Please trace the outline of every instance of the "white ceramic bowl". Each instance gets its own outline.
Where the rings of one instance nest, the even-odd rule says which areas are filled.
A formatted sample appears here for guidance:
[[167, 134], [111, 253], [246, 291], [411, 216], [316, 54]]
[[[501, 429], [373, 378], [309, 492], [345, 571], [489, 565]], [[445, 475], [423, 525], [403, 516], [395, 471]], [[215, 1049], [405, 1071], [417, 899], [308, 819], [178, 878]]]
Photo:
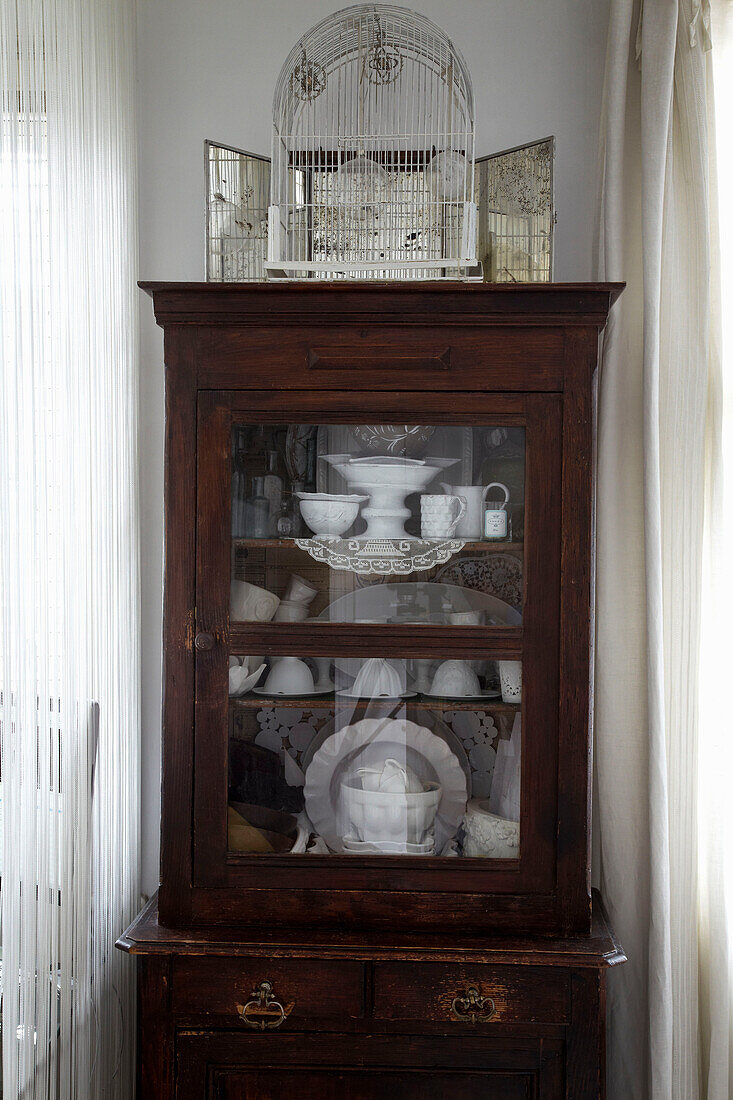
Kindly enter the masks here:
[[300, 693], [311, 694], [315, 688], [312, 673], [304, 661], [294, 657], [282, 657], [272, 666], [264, 685], [265, 690], [274, 694], [295, 695]]
[[488, 800], [472, 799], [468, 804], [464, 823], [465, 835], [463, 846], [464, 855], [470, 857], [499, 858], [519, 858], [519, 822], [508, 820], [492, 813], [488, 809]]
[[463, 696], [474, 696], [480, 694], [480, 686], [478, 677], [467, 661], [453, 659], [443, 662], [436, 671], [433, 678], [431, 693], [435, 695], [443, 695], [448, 697], [457, 698]]
[[357, 495], [342, 495], [298, 493], [301, 515], [315, 535], [342, 535], [352, 526], [358, 515], [360, 506], [369, 497]]
[[354, 835], [365, 842], [378, 843], [383, 841], [421, 844], [426, 840], [433, 826], [441, 795], [441, 786], [436, 783], [428, 783], [422, 792], [410, 793], [364, 790], [349, 783], [342, 783], [341, 788], [342, 801]]

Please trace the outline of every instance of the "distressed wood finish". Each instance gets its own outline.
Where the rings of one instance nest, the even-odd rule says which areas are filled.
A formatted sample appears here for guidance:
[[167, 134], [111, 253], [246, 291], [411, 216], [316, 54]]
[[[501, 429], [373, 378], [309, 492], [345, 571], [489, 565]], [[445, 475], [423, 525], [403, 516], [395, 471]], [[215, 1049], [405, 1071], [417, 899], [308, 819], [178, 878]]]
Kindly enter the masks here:
[[[139, 1097], [162, 1100], [318, 1097], [444, 1096], [586, 1100], [604, 1095], [605, 970], [625, 959], [590, 891], [590, 731], [592, 612], [594, 381], [598, 336], [622, 284], [497, 285], [312, 283], [301, 284], [141, 284], [153, 297], [157, 321], [165, 330], [166, 417], [163, 796], [160, 893], [117, 944], [140, 958]], [[232, 653], [517, 659], [524, 661], [521, 839], [518, 859], [502, 860], [251, 855], [227, 852], [228, 654]], [[231, 425], [354, 422], [524, 426], [526, 443], [524, 544], [524, 607], [521, 627], [451, 627], [321, 623], [229, 622]], [[277, 1032], [248, 1032], [236, 1012], [264, 979], [292, 1010]], [[490, 1017], [466, 1025], [452, 1009], [471, 986], [495, 1006]], [[510, 722], [513, 708], [502, 706], [501, 722]]]
[[[609, 927], [597, 897], [590, 935], [560, 939], [509, 936], [479, 939], [442, 935], [353, 936], [347, 933], [264, 935], [260, 941], [225, 935], [220, 928], [167, 929], [158, 924], [155, 898], [117, 945], [141, 957], [141, 1100], [201, 1100], [210, 1096], [325, 1097], [350, 1088], [359, 1100], [384, 1096], [537, 1097], [547, 1100], [594, 1100], [603, 1095], [603, 1048], [605, 971], [625, 958]], [[236, 1009], [264, 979], [271, 981], [277, 998], [293, 1008], [281, 1027], [264, 1035], [242, 1026]], [[495, 1002], [496, 1014], [472, 1025], [456, 1019], [450, 1005], [472, 985]]]

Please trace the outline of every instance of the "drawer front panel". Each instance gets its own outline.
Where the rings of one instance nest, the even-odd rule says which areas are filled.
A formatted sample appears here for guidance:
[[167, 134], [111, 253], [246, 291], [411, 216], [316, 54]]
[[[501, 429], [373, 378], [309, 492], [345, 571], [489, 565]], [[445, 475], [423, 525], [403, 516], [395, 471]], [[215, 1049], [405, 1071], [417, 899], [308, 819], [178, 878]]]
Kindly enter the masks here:
[[245, 330], [227, 327], [201, 330], [197, 359], [200, 388], [285, 389], [306, 385], [311, 389], [403, 390], [407, 389], [503, 391], [559, 391], [564, 387], [564, 332], [558, 328], [534, 328], [518, 330], [508, 326], [469, 328], [424, 325], [420, 329], [376, 326], [294, 327], [280, 324], [275, 327], [261, 327]]
[[459, 966], [422, 963], [376, 965], [374, 981], [374, 1017], [383, 1020], [418, 1020], [452, 1023], [457, 1027], [506, 1022], [564, 1024], [570, 1021], [570, 985], [567, 971], [535, 967], [509, 967], [478, 965]]
[[287, 1010], [287, 1018], [282, 1026], [302, 1026], [313, 1018], [345, 1017], [360, 1018], [364, 1012], [364, 975], [361, 963], [257, 958], [184, 958], [176, 961], [172, 979], [172, 1008], [178, 1014], [211, 1014], [239, 1018], [237, 1005], [245, 1005], [252, 1000], [262, 982], [270, 982], [273, 998]]

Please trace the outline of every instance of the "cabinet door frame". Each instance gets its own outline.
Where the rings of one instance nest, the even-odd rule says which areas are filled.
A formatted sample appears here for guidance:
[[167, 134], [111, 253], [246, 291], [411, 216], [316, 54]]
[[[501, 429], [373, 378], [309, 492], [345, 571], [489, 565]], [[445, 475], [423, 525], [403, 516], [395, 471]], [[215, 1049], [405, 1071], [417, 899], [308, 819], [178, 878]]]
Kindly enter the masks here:
[[[560, 556], [561, 552], [562, 396], [552, 393], [495, 394], [460, 392], [451, 395], [429, 392], [198, 391], [196, 599], [195, 632], [214, 635], [213, 649], [195, 651], [193, 886], [211, 893], [211, 919], [217, 920], [216, 896], [227, 910], [234, 895], [250, 889], [260, 902], [268, 892], [295, 923], [307, 922], [314, 898], [346, 892], [408, 893], [481, 896], [488, 913], [495, 894], [538, 902], [557, 891], [557, 835], [559, 775]], [[230, 642], [246, 651], [401, 656], [459, 653], [466, 658], [521, 656], [524, 663], [521, 838], [519, 860], [424, 860], [406, 857], [272, 856], [227, 854], [226, 832], [228, 729], [227, 671]], [[238, 624], [235, 631], [229, 622], [231, 429], [233, 423], [353, 423], [355, 409], [362, 420], [441, 423], [473, 425], [507, 423], [526, 427], [525, 491], [524, 610], [522, 627], [390, 627], [387, 640], [384, 627], [365, 628], [321, 623], [315, 640], [313, 624]]]

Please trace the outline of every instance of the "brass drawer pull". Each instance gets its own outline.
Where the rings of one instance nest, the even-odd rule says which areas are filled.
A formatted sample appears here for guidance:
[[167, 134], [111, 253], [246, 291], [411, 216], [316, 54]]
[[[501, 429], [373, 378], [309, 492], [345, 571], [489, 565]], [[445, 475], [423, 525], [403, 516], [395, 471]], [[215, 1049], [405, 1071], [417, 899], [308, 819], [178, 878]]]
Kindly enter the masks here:
[[483, 997], [475, 986], [469, 986], [464, 995], [456, 997], [452, 1002], [451, 1009], [451, 1018], [460, 1022], [474, 1024], [478, 1022], [486, 1022], [492, 1019], [496, 1013], [495, 1003], [491, 997]]
[[251, 995], [252, 999], [244, 1005], [237, 1004], [237, 1010], [241, 1021], [249, 1027], [259, 1030], [274, 1029], [280, 1026], [290, 1014], [294, 1006], [294, 1002], [284, 1006], [274, 997], [272, 984], [265, 979], [253, 990]]

